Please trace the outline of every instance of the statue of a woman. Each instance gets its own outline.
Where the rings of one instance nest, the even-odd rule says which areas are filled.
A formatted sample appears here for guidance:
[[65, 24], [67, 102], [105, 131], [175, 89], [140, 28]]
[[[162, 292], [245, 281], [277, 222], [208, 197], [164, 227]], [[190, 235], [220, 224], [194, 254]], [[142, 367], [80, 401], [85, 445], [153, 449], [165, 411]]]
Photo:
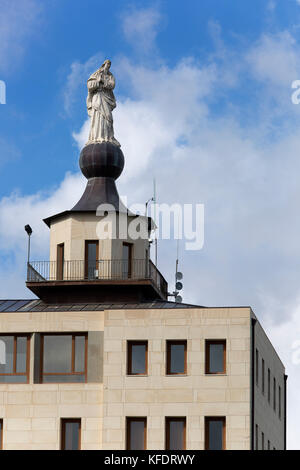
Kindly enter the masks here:
[[89, 135], [88, 144], [98, 142], [109, 142], [115, 145], [120, 146], [119, 142], [114, 137], [112, 110], [116, 107], [116, 102], [113, 90], [115, 86], [115, 78], [109, 70], [111, 65], [110, 61], [106, 60], [96, 72], [92, 74], [87, 83], [88, 90], [87, 105], [88, 114], [91, 119], [90, 133]]

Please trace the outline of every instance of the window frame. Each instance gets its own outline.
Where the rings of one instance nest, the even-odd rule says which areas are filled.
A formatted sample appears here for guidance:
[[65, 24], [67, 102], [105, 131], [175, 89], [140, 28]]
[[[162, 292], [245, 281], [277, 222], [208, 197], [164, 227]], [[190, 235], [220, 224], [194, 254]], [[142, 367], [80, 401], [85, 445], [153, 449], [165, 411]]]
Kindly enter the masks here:
[[[84, 382], [79, 383], [87, 383], [88, 359], [88, 333], [75, 332], [59, 332], [57, 333], [47, 332], [40, 334], [41, 341], [40, 350], [40, 383], [50, 383], [48, 382], [44, 382], [44, 375], [49, 376], [74, 376], [79, 375], [84, 376]], [[72, 372], [45, 373], [43, 370], [44, 368], [44, 336], [72, 336], [72, 345], [71, 362], [71, 366]], [[85, 346], [84, 350], [85, 354], [84, 368], [84, 372], [74, 372], [75, 364], [75, 336], [85, 336]], [[75, 384], [80, 382], [51, 382], [52, 384], [57, 383], [62, 383]]]
[[181, 416], [175, 417], [177, 416], [173, 416], [171, 417], [166, 417], [165, 420], [165, 450], [170, 450], [170, 422], [175, 421], [181, 421], [184, 423], [183, 432], [183, 449], [178, 449], [181, 450], [186, 450], [186, 427], [187, 429], [186, 422], [186, 417]]
[[265, 392], [265, 362], [263, 358], [262, 359], [261, 367], [262, 371], [261, 369], [262, 381], [262, 393], [264, 396]]
[[[25, 333], [16, 333], [18, 334], [12, 333], [1, 333], [0, 338], [9, 336], [14, 337], [13, 354], [13, 371], [15, 372], [9, 373], [0, 373], [0, 377], [13, 376], [22, 376], [22, 377], [26, 376], [27, 379], [26, 382], [17, 382], [9, 383], [0, 381], [0, 385], [7, 384], [7, 385], [18, 384], [29, 384], [30, 376], [30, 346], [31, 334]], [[17, 337], [27, 337], [26, 348], [26, 372], [22, 373], [16, 373], [17, 361]]]
[[66, 435], [65, 431], [66, 427], [66, 423], [71, 423], [69, 422], [75, 423], [79, 423], [78, 443], [78, 449], [76, 450], [81, 450], [81, 428], [82, 430], [81, 418], [61, 418], [61, 437], [60, 444], [61, 450], [66, 450], [65, 447], [65, 441]]
[[130, 448], [131, 434], [131, 428], [130, 423], [136, 421], [140, 422], [144, 422], [144, 448], [141, 450], [147, 450], [147, 417], [135, 417], [129, 416], [131, 417], [126, 417], [126, 450], [135, 450]]
[[[226, 364], [227, 358], [226, 360], [227, 352], [227, 344], [226, 339], [215, 339], [217, 340], [211, 339], [206, 339], [205, 342], [205, 374], [208, 375], [226, 375], [227, 371]], [[223, 349], [223, 371], [221, 372], [210, 372], [210, 346], [215, 344], [223, 344], [224, 348]]]
[[281, 421], [281, 403], [282, 399], [281, 392], [281, 387], [279, 384], [278, 389], [278, 416]]
[[273, 377], [273, 409], [276, 414], [276, 379], [277, 378]]
[[[128, 340], [127, 343], [127, 375], [130, 376], [147, 376], [148, 374], [148, 340]], [[145, 372], [143, 373], [133, 373], [132, 370], [132, 346], [134, 346], [135, 345], [144, 345], [146, 346], [145, 351]]]
[[61, 244], [57, 244], [57, 255], [56, 274], [56, 280], [60, 281], [64, 280], [64, 274], [65, 254], [65, 244], [63, 243], [59, 243]]
[[91, 240], [93, 239], [90, 240], [85, 240], [84, 255], [84, 278], [87, 279], [96, 279], [94, 278], [95, 277], [89, 278], [89, 267], [88, 250], [88, 246], [89, 244], [93, 244], [96, 245], [96, 257], [95, 262], [96, 270], [98, 265], [99, 267], [99, 240], [97, 239]]
[[269, 367], [268, 369], [268, 402], [270, 405], [271, 401], [271, 372]]
[[[169, 376], [183, 376], [187, 375], [187, 340], [166, 340], [166, 375]], [[171, 372], [171, 346], [174, 345], [184, 345], [184, 372]]]
[[[122, 278], [126, 279], [130, 279], [132, 276], [133, 255], [133, 243], [127, 242], [123, 242], [122, 245]], [[128, 247], [128, 260], [123, 258], [123, 249], [124, 247]], [[123, 270], [124, 266], [123, 262], [128, 262], [128, 271], [126, 277], [124, 277], [124, 272]]]
[[255, 360], [255, 367], [256, 383], [257, 388], [259, 385], [259, 352], [257, 348], [256, 347]]
[[209, 423], [212, 421], [222, 421], [223, 424], [222, 429], [222, 450], [226, 450], [226, 416], [206, 416], [205, 419], [205, 450], [210, 450], [209, 447]]

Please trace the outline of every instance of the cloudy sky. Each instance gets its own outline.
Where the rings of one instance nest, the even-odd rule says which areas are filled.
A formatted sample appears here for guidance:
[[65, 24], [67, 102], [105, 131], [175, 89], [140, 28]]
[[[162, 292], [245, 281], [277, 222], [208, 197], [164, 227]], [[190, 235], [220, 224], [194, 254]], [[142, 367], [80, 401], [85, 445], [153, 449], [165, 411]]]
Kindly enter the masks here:
[[[48, 259], [48, 229], [40, 220], [59, 211], [71, 208], [82, 194], [85, 182], [78, 169], [79, 150], [87, 136], [86, 81], [106, 57], [112, 59], [112, 70], [117, 79], [115, 94], [119, 104], [114, 113], [116, 138], [121, 142], [126, 161], [126, 167], [118, 183], [119, 193], [128, 197], [129, 203], [144, 202], [152, 196], [152, 184], [155, 177], [159, 203], [200, 203], [205, 205], [205, 241], [202, 251], [186, 251], [183, 241], [179, 247], [181, 269], [184, 273], [184, 302], [210, 306], [251, 305], [287, 367], [289, 378], [289, 448], [300, 448], [299, 435], [300, 403], [298, 398], [300, 385], [300, 106], [292, 103], [292, 82], [300, 78], [300, 0], [159, 0], [155, 1], [93, 0], [0, 0], [0, 80], [5, 81], [7, 89], [6, 105], [0, 105], [0, 298], [32, 298], [25, 288], [26, 236], [23, 227], [28, 222], [33, 228], [33, 259]], [[158, 259], [160, 267], [172, 285], [176, 254], [176, 241], [159, 241]]]

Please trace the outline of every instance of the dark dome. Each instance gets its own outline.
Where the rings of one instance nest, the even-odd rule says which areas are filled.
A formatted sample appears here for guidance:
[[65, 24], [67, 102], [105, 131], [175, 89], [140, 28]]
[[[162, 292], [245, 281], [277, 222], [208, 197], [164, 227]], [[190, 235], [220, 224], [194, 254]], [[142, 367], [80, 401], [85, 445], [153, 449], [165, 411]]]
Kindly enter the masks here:
[[121, 175], [124, 167], [124, 156], [120, 147], [108, 142], [103, 142], [101, 143], [89, 144], [82, 149], [80, 156], [79, 165], [84, 176], [88, 179], [98, 177], [108, 177], [116, 179]]

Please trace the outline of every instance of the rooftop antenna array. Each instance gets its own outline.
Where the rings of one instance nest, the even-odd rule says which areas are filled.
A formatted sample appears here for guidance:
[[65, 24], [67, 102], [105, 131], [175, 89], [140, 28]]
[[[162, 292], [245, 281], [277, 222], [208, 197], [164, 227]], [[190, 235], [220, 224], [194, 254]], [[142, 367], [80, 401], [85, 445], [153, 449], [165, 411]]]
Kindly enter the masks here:
[[181, 295], [179, 295], [180, 292], [183, 288], [183, 283], [181, 282], [183, 278], [183, 273], [178, 270], [179, 260], [179, 240], [177, 240], [177, 254], [176, 261], [175, 280], [175, 289], [172, 293], [168, 293], [168, 296], [174, 297], [175, 298], [175, 302], [180, 303], [182, 303], [182, 299], [183, 300]]

